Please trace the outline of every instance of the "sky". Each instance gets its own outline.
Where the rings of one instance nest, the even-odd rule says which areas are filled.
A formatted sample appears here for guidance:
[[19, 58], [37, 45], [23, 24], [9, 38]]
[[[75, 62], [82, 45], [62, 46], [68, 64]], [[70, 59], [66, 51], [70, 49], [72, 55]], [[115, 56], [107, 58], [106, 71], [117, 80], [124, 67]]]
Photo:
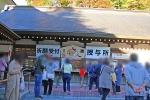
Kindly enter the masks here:
[[27, 5], [26, 0], [12, 0], [18, 5]]

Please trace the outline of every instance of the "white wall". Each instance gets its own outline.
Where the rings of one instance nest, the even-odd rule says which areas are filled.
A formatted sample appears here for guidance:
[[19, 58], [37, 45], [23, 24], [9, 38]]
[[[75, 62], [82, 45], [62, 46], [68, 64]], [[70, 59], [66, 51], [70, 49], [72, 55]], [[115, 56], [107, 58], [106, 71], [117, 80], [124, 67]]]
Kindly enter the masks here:
[[140, 50], [145, 49], [146, 49], [150, 50], [150, 45], [148, 44], [137, 44], [139, 45], [134, 45], [134, 48], [137, 49], [142, 49]]
[[0, 44], [13, 44], [13, 42], [7, 41], [0, 41]]
[[131, 45], [127, 45], [126, 43], [117, 43], [113, 44], [110, 44], [110, 47], [113, 48], [131, 48]]
[[[10, 45], [0, 45], [0, 52], [8, 52], [10, 47]], [[11, 52], [13, 47], [11, 44]]]
[[25, 44], [28, 45], [26, 44], [32, 45], [36, 45], [36, 41], [32, 41], [31, 39], [22, 39], [17, 41], [16, 40], [16, 44]]
[[64, 42], [63, 41], [62, 46], [68, 46], [73, 45], [81, 47], [84, 47], [84, 43], [81, 43], [77, 41], [66, 41], [68, 42]]
[[39, 41], [39, 44], [46, 45], [60, 45], [60, 42], [56, 42], [55, 40], [46, 40], [42, 41]]
[[88, 46], [97, 46], [104, 47], [108, 47], [108, 44], [104, 44], [103, 42], [93, 42], [85, 44]]

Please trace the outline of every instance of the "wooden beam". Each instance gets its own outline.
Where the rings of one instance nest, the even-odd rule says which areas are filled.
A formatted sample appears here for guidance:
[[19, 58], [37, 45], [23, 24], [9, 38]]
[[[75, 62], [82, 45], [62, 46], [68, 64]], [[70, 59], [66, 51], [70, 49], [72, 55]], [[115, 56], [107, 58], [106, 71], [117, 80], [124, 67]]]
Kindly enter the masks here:
[[115, 42], [102, 42], [105, 44], [115, 44]]
[[138, 45], [138, 43], [125, 43], [128, 45]]
[[80, 43], [90, 43], [92, 42], [87, 40], [85, 41], [81, 41], [79, 40]]
[[61, 40], [63, 39], [59, 40], [58, 39], [54, 41], [59, 42], [67, 42], [69, 40]]

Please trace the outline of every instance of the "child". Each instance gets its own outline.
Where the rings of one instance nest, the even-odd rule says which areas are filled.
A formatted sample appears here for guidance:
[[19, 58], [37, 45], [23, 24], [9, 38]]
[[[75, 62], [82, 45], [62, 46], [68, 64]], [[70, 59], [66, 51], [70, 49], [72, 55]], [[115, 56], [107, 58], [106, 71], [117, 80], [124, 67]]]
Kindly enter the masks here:
[[82, 66], [79, 73], [80, 75], [80, 86], [82, 89], [84, 80], [85, 71], [84, 67]]

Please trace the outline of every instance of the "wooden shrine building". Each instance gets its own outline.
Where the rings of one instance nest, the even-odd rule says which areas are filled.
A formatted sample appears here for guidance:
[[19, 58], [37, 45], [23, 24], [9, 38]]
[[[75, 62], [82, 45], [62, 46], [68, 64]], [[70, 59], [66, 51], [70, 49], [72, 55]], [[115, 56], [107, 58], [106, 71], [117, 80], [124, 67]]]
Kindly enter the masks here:
[[[126, 54], [131, 51], [140, 51], [140, 53], [145, 52], [150, 56], [150, 16], [149, 12], [143, 11], [138, 11], [118, 10], [102, 9], [80, 8], [66, 8], [40, 7], [18, 6], [13, 6], [9, 5], [7, 11], [2, 12], [0, 15], [0, 21], [9, 28], [21, 37], [21, 39], [16, 41], [14, 48], [13, 46], [15, 52], [23, 52], [26, 56], [26, 60], [25, 67], [32, 67], [34, 63], [34, 59], [29, 56], [36, 56], [41, 48], [37, 50], [37, 46], [45, 48], [44, 45], [47, 47], [52, 47], [54, 44], [56, 48], [61, 48], [66, 47], [71, 53], [66, 57], [71, 56], [72, 52], [68, 47], [69, 46], [73, 45], [81, 47], [81, 52], [86, 51], [86, 48], [91, 46], [95, 48], [101, 48], [110, 49], [109, 57], [113, 59], [114, 63], [121, 59], [126, 59]], [[0, 46], [7, 46], [11, 44], [10, 42], [1, 40], [0, 42]], [[54, 55], [61, 60], [63, 54], [58, 54], [61, 56]], [[90, 59], [85, 53], [84, 60]], [[50, 49], [42, 49], [47, 53]], [[94, 55], [91, 59], [97, 59]], [[150, 60], [148, 57], [144, 60]], [[103, 53], [99, 53], [99, 55]], [[0, 50], [1, 52], [1, 47]], [[73, 81], [76, 82], [78, 81]]]

